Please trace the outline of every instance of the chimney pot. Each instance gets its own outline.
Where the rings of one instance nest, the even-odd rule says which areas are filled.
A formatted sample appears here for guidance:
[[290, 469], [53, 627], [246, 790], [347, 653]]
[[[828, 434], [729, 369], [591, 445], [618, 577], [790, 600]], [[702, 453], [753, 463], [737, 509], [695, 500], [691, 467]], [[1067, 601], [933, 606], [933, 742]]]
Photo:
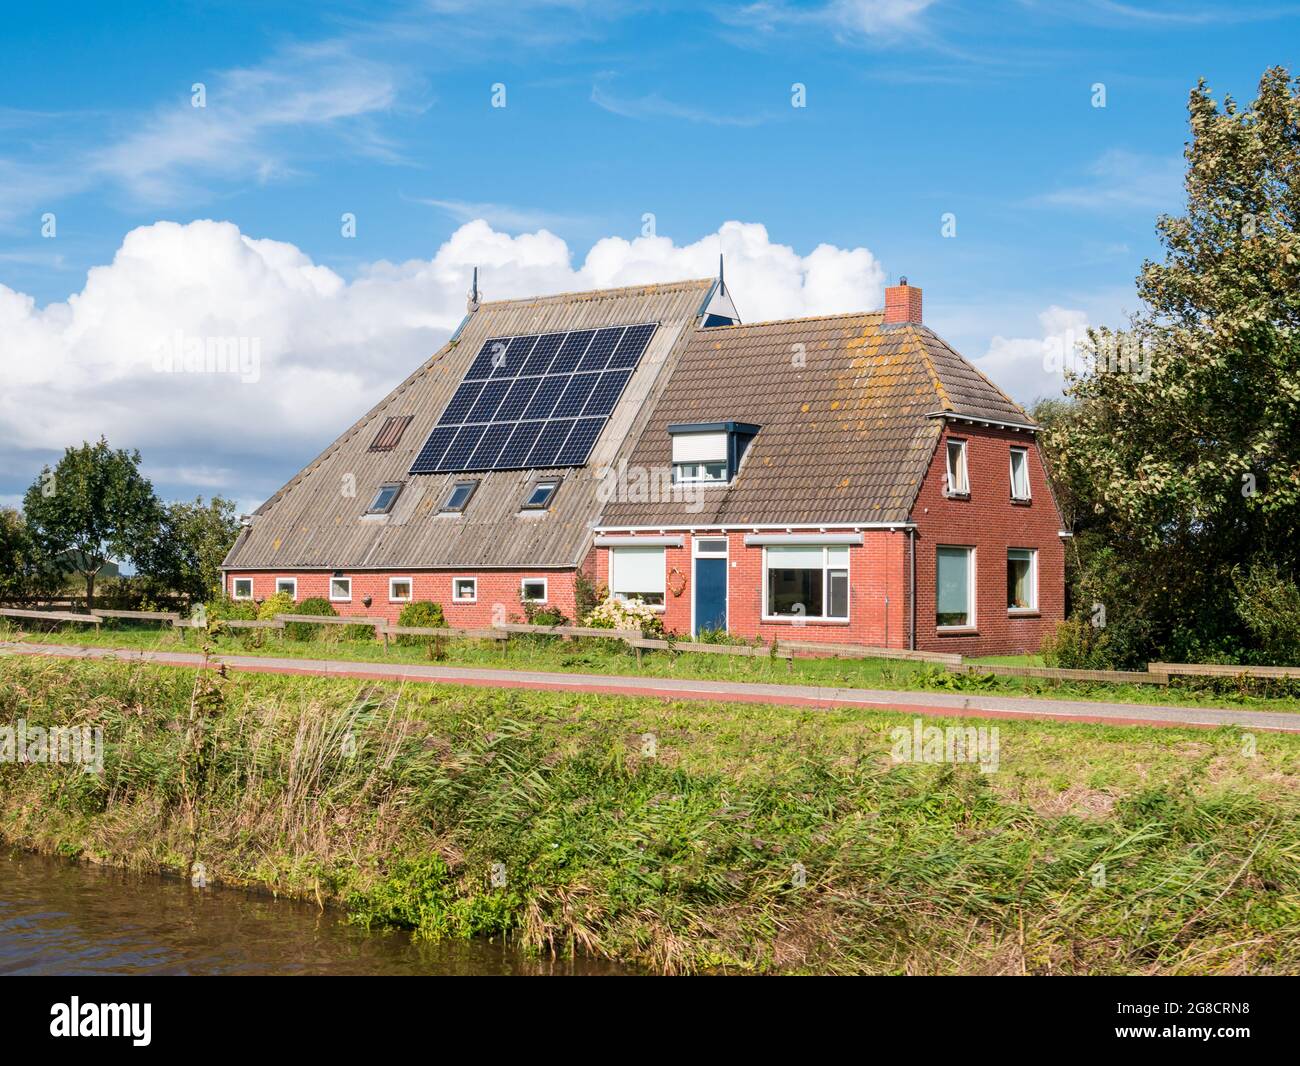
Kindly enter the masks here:
[[886, 287], [885, 295], [884, 324], [903, 324], [907, 323], [922, 324], [922, 291], [920, 287], [910, 286], [905, 276], [900, 278], [900, 285]]

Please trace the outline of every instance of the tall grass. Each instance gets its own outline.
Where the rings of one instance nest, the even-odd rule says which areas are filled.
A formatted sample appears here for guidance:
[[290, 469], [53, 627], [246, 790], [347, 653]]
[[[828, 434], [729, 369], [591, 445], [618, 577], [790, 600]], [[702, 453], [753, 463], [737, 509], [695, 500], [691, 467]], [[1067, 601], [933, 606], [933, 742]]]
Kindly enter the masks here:
[[668, 972], [1154, 973], [1293, 972], [1300, 968], [1300, 851], [1296, 737], [1260, 736], [1252, 759], [1235, 733], [1002, 722], [1002, 772], [890, 762], [889, 730], [908, 720], [885, 714], [807, 712], [770, 708], [244, 675], [236, 677], [122, 664], [0, 660], [0, 722], [100, 724], [108, 745], [103, 779], [66, 767], [0, 766], [0, 832], [8, 842], [139, 868], [187, 871], [198, 861], [214, 879], [341, 903], [363, 925], [407, 925], [423, 936], [501, 935], [532, 951], [601, 955]]

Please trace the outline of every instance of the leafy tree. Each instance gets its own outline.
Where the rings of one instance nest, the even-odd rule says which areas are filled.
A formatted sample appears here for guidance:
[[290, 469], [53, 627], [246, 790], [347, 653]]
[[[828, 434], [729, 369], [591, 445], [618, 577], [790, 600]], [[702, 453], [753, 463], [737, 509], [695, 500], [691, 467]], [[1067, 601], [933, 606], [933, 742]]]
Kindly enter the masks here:
[[213, 596], [221, 586], [220, 565], [240, 532], [233, 502], [217, 496], [205, 504], [201, 496], [192, 502], [175, 502], [162, 507], [156, 536], [150, 548], [137, 562], [140, 572], [171, 592], [185, 596], [192, 602], [199, 602]]
[[24, 603], [53, 594], [57, 585], [57, 573], [40, 551], [28, 530], [22, 514], [10, 508], [0, 508], [0, 603]]
[[158, 530], [160, 506], [149, 481], [139, 472], [140, 453], [112, 449], [102, 437], [97, 443], [68, 448], [52, 471], [47, 465], [24, 496], [24, 513], [34, 542], [64, 568], [79, 573], [86, 582], [87, 606], [94, 607], [95, 576], [107, 561], [147, 559]]
[[1135, 611], [1143, 621], [1120, 646], [1126, 659], [1153, 654], [1230, 658], [1250, 649], [1253, 628], [1235, 610], [1233, 570], [1249, 560], [1272, 580], [1295, 584], [1300, 510], [1300, 177], [1300, 80], [1275, 67], [1262, 76], [1256, 101], [1243, 108], [1229, 97], [1218, 104], [1202, 79], [1190, 95], [1185, 214], [1161, 217], [1156, 225], [1166, 252], [1163, 262], [1145, 262], [1137, 284], [1143, 306], [1124, 329], [1098, 329], [1089, 334], [1094, 369], [1070, 383], [1071, 403], [1046, 436], [1077, 515], [1082, 582], [1091, 580], [1106, 607], [1108, 625]]

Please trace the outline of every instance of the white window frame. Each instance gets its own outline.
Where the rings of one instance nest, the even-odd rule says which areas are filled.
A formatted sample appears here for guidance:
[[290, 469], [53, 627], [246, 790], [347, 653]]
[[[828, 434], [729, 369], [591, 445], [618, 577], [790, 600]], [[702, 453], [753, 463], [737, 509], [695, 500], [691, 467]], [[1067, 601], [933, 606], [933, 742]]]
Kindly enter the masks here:
[[[471, 604], [477, 602], [477, 576], [461, 575], [452, 578], [452, 595], [451, 599], [453, 603], [464, 604]], [[457, 588], [459, 582], [470, 582], [473, 590], [469, 597], [459, 596]]]
[[[970, 491], [968, 442], [965, 438], [946, 438], [945, 447], [945, 497], [969, 497]], [[952, 459], [955, 447], [959, 456], [958, 469], [954, 470]], [[954, 473], [960, 474], [960, 486], [954, 486]]]
[[[667, 549], [657, 545], [639, 545], [632, 543], [625, 546], [609, 548], [609, 583], [610, 593], [617, 599], [625, 602], [633, 598], [641, 598], [641, 602], [654, 611], [661, 612], [665, 610], [667, 601]], [[659, 550], [664, 576], [663, 603], [652, 603], [638, 596], [636, 592], [616, 591], [614, 587], [616, 582], [618, 551], [636, 547]]]
[[1008, 614], [1013, 616], [1018, 615], [1037, 614], [1039, 610], [1038, 569], [1038, 550], [1034, 548], [1026, 548], [1008, 547], [1007, 552], [1007, 561], [1010, 562], [1010, 553], [1014, 551], [1029, 553], [1030, 571], [1029, 578], [1030, 602], [1028, 606], [1022, 607], [1014, 607], [1008, 604]]
[[[520, 586], [520, 600], [524, 603], [547, 603], [549, 599], [549, 587], [548, 578], [544, 577], [528, 577], [521, 579]], [[524, 587], [529, 584], [536, 584], [540, 583], [542, 587], [542, 594], [540, 598], [529, 598], [524, 595]]]
[[[254, 597], [254, 583], [252, 577], [232, 577], [231, 598], [234, 600], [252, 600]], [[248, 590], [247, 595], [240, 595], [238, 590], [241, 584], [247, 582]]]
[[[1029, 448], [1012, 446], [1009, 451], [1009, 470], [1011, 499], [1020, 502], [1029, 502], [1032, 498], [1032, 490], [1029, 467]], [[1021, 456], [1025, 492], [1021, 494], [1017, 493], [1015, 459], [1017, 455]]]
[[[976, 605], [978, 600], [977, 589], [977, 551], [974, 546], [955, 544], [937, 544], [936, 548], [935, 561], [936, 630], [941, 632], [950, 631], [963, 631], [975, 629], [977, 625]], [[952, 549], [966, 551], [968, 560], [968, 583], [967, 622], [956, 624], [937, 624], [938, 608], [938, 551], [942, 549]]]
[[[390, 576], [388, 584], [388, 597], [390, 603], [408, 603], [413, 601], [414, 595], [414, 585], [413, 578], [409, 576]], [[407, 582], [410, 591], [409, 595], [402, 597], [396, 596], [394, 592], [394, 584], [397, 582]]]
[[[728, 465], [725, 461], [686, 461], [673, 463], [673, 480], [675, 484], [724, 485], [728, 483]], [[705, 472], [710, 467], [721, 467], [720, 476], [711, 476]]]
[[[329, 600], [332, 602], [351, 602], [353, 589], [351, 576], [332, 576], [329, 580]], [[340, 596], [335, 594], [335, 582], [347, 582], [347, 596]]]
[[[844, 625], [850, 624], [852, 612], [851, 598], [852, 578], [852, 552], [849, 546], [840, 544], [814, 545], [808, 547], [820, 547], [822, 551], [823, 611], [829, 602], [830, 594], [830, 571], [844, 569], [846, 577], [846, 614], [842, 616], [825, 615], [774, 615], [769, 610], [769, 586], [768, 546], [763, 547], [761, 576], [762, 588], [762, 622], [801, 623], [808, 622]], [[844, 567], [830, 565], [828, 551], [842, 547], [848, 553]]]
[[288, 591], [292, 599], [297, 603], [297, 581], [296, 577], [277, 577], [275, 581], [275, 594], [280, 594], [282, 584], [288, 584], [293, 587]]

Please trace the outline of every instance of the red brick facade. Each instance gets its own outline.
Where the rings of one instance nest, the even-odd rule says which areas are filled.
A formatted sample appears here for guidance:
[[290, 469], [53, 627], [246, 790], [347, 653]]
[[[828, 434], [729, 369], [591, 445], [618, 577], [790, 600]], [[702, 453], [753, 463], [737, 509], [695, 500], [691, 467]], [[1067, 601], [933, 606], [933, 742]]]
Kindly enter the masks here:
[[[338, 575], [352, 579], [351, 601], [331, 601], [339, 616], [380, 617], [396, 622], [405, 603], [389, 600], [389, 582], [392, 577], [412, 578], [414, 600], [441, 603], [448, 625], [459, 627], [482, 627], [501, 622], [522, 621], [521, 582], [525, 579], [546, 579], [547, 600], [537, 606], [556, 607], [571, 619], [575, 615], [573, 571], [537, 570], [462, 570], [388, 571], [341, 570]], [[328, 599], [332, 571], [271, 571], [230, 571], [226, 577], [226, 592], [233, 595], [235, 579], [253, 577], [253, 600], [262, 601], [275, 593], [277, 578], [297, 579], [297, 602], [316, 597]], [[457, 602], [452, 595], [452, 580], [462, 577], [476, 578], [475, 602]], [[372, 603], [367, 607], [363, 600], [369, 595]]]
[[[913, 508], [916, 585], [916, 648], [973, 655], [1037, 652], [1045, 633], [1064, 615], [1064, 551], [1059, 516], [1036, 444], [1028, 434], [982, 426], [946, 425]], [[856, 644], [900, 648], [909, 646], [912, 534], [905, 528], [861, 528], [862, 544], [849, 546], [849, 609], [847, 621], [764, 619], [764, 548], [745, 545], [747, 530], [662, 532], [681, 535], [682, 547], [665, 547], [666, 590], [663, 617], [667, 630], [684, 635], [693, 631], [693, 540], [697, 537], [728, 540], [727, 630], [739, 637]], [[441, 603], [449, 625], [474, 627], [522, 619], [521, 582], [526, 578], [547, 580], [546, 607], [558, 608], [569, 619], [576, 617], [573, 570], [462, 570], [341, 571], [353, 580], [351, 601], [333, 603], [339, 614], [396, 619], [405, 603], [389, 600], [389, 578], [396, 576], [412, 578], [414, 599]], [[975, 619], [970, 627], [942, 630], [936, 623], [936, 549], [941, 546], [974, 547]], [[229, 593], [236, 577], [253, 577], [255, 601], [273, 595], [277, 577], [297, 578], [297, 600], [329, 596], [329, 571], [231, 571], [226, 578]], [[1007, 605], [1007, 551], [1013, 547], [1036, 551], [1036, 610], [1010, 611]], [[950, 437], [967, 441], [968, 498], [946, 496], [946, 442]], [[1013, 446], [1028, 448], [1031, 499], [1026, 503], [1010, 499], [1010, 450]], [[588, 554], [583, 567], [600, 586], [609, 584], [609, 547], [600, 547]], [[477, 578], [475, 602], [456, 602], [452, 597], [453, 578]], [[851, 533], [852, 527], [827, 527], [821, 533]]]

